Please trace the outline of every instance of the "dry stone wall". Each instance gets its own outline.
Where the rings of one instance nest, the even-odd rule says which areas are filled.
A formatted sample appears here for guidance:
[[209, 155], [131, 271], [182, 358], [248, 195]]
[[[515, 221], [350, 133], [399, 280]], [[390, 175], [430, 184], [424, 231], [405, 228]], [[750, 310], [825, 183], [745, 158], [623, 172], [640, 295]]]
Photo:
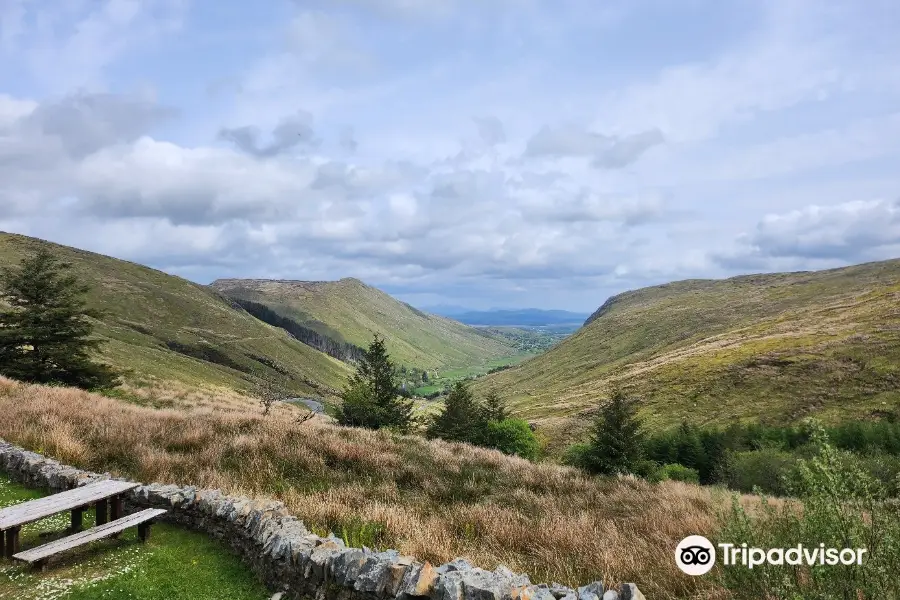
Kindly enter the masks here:
[[[616, 590], [606, 590], [602, 582], [595, 582], [575, 590], [561, 585], [532, 584], [526, 575], [517, 574], [502, 566], [492, 571], [480, 569], [459, 558], [438, 567], [391, 550], [378, 552], [365, 548], [350, 548], [334, 535], [324, 538], [309, 531], [299, 519], [289, 515], [281, 501], [263, 502], [225, 495], [219, 491], [153, 483], [137, 487], [124, 502], [128, 508], [164, 508], [168, 510], [162, 519], [211, 535], [236, 552], [275, 593], [276, 599], [360, 600], [645, 600], [635, 584], [623, 584]], [[0, 468], [13, 479], [31, 487], [62, 491], [112, 477], [73, 468], [0, 440]]]

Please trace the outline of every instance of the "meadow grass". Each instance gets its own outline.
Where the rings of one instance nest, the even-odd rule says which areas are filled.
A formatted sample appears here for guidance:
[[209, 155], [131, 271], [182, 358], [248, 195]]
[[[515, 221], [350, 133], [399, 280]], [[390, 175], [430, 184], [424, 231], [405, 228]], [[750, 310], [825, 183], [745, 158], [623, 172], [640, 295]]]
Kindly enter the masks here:
[[676, 482], [653, 484], [635, 478], [597, 479], [558, 465], [533, 463], [490, 450], [408, 436], [333, 426], [317, 419], [298, 426], [292, 419], [297, 414], [290, 406], [279, 406], [266, 418], [256, 408], [224, 403], [221, 409], [208, 406], [156, 409], [69, 389], [30, 386], [0, 379], [0, 437], [76, 466], [148, 481], [195, 485], [252, 497], [277, 498], [318, 533], [332, 532], [380, 548], [391, 548], [439, 564], [461, 556], [486, 569], [502, 564], [530, 575], [534, 581], [555, 581], [575, 585], [602, 579], [607, 585], [633, 581], [651, 599], [725, 597], [712, 581], [682, 575], [672, 559], [673, 548], [687, 534], [713, 534], [722, 500], [715, 491]]
[[[126, 531], [117, 539], [108, 539], [92, 543], [55, 558], [44, 571], [33, 569], [25, 564], [0, 559], [0, 600], [94, 600], [102, 598], [140, 600], [263, 600], [270, 597], [270, 593], [238, 559], [208, 537], [164, 524], [155, 524], [148, 543], [140, 544], [133, 529]], [[58, 538], [69, 524], [68, 512], [23, 527], [21, 541], [23, 549], [36, 546]], [[0, 508], [44, 496], [43, 492], [21, 486], [8, 480], [4, 473], [0, 472]], [[84, 526], [94, 526], [94, 512], [89, 511], [84, 514]]]

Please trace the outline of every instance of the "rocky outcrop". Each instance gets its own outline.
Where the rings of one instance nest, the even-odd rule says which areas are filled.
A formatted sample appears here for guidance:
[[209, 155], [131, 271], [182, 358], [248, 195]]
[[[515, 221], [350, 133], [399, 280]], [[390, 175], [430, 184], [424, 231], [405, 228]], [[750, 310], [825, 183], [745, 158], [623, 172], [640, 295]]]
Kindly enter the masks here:
[[[137, 487], [126, 500], [126, 508], [167, 508], [165, 520], [211, 535], [236, 552], [281, 599], [353, 600], [644, 600], [643, 596], [633, 584], [624, 584], [617, 590], [606, 590], [600, 581], [573, 590], [561, 585], [533, 585], [526, 575], [517, 574], [502, 566], [492, 571], [477, 568], [461, 558], [438, 567], [392, 550], [379, 552], [364, 548], [349, 548], [336, 536], [322, 537], [310, 532], [299, 519], [289, 514], [281, 502], [253, 500], [225, 495], [219, 491], [154, 483]], [[61, 491], [112, 477], [70, 467], [0, 440], [0, 469], [13, 479], [29, 486]]]

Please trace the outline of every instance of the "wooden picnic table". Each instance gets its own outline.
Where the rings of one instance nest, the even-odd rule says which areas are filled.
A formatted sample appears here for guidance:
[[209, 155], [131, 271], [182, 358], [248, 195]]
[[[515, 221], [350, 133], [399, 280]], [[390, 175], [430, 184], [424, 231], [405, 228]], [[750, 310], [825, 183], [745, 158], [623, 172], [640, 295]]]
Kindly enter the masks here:
[[9, 507], [0, 510], [0, 544], [5, 558], [10, 558], [19, 552], [19, 533], [22, 526], [57, 514], [71, 510], [71, 530], [75, 532], [82, 530], [82, 516], [85, 509], [94, 504], [96, 511], [96, 525], [104, 525], [110, 521], [110, 517], [114, 521], [122, 517], [122, 495], [126, 492], [138, 487], [137, 483], [110, 480], [106, 480]]

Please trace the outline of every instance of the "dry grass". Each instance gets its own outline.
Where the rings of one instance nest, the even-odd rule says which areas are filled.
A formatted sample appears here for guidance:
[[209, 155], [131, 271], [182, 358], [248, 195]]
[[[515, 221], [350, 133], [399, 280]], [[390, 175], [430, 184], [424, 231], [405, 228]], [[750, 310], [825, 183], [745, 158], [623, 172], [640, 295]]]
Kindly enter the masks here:
[[673, 548], [686, 534], [714, 534], [718, 501], [708, 490], [673, 482], [652, 485], [637, 479], [598, 480], [559, 466], [532, 463], [484, 449], [362, 430], [339, 428], [317, 420], [299, 426], [292, 422], [293, 409], [281, 406], [265, 419], [257, 408], [217, 410], [207, 405], [179, 410], [143, 407], [74, 390], [21, 385], [0, 377], [0, 437], [82, 468], [111, 472], [140, 480], [190, 484], [251, 496], [278, 497], [299, 517], [315, 528], [336, 531], [366, 523], [377, 533], [374, 543], [438, 563], [460, 556], [489, 569], [501, 563], [530, 574], [535, 581], [559, 581], [573, 585], [600, 578], [609, 584], [634, 580], [650, 599], [726, 597], [708, 579], [683, 576], [673, 561]]

